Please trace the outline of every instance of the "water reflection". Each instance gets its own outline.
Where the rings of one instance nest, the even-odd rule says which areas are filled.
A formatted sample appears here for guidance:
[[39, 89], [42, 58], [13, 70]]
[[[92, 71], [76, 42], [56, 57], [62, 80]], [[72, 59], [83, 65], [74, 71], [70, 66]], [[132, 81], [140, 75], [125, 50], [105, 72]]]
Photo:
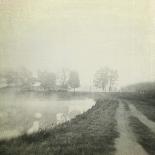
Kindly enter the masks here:
[[34, 121], [32, 127], [26, 132], [29, 134], [31, 134], [38, 131], [39, 129], [39, 121]]
[[40, 129], [43, 129], [55, 126], [55, 125], [60, 124], [71, 119], [77, 115], [82, 113], [90, 108], [95, 104], [94, 100], [84, 97], [77, 97], [79, 96], [73, 97], [69, 96], [67, 101], [67, 96], [60, 97], [60, 96], [55, 94], [46, 96], [42, 95], [43, 94], [38, 95], [31, 93], [22, 94], [10, 93], [1, 93], [0, 91], [0, 99], [1, 97], [0, 104], [0, 138], [8, 138], [16, 136], [20, 134], [25, 133], [32, 134], [30, 133], [36, 132]]
[[57, 113], [56, 116], [56, 123], [57, 125], [65, 122], [69, 120], [69, 117], [66, 116], [62, 113]]

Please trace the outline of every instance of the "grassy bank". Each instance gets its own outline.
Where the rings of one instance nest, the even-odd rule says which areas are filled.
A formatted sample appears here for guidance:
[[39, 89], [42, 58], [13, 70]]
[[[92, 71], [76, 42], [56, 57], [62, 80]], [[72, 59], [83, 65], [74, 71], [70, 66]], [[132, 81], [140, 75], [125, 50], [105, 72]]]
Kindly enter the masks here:
[[24, 135], [12, 140], [6, 141], [0, 141], [0, 154], [7, 155], [46, 155], [99, 155], [103, 154], [108, 155], [112, 154], [115, 150], [114, 145], [114, 141], [118, 136], [116, 129], [116, 125], [115, 114], [118, 103], [116, 100], [108, 100], [98, 99], [96, 105], [86, 112], [81, 115], [79, 115], [75, 118], [68, 122], [67, 122], [47, 131], [41, 131], [37, 133], [30, 135]]
[[144, 94], [128, 93], [124, 93], [124, 96], [120, 94], [120, 96], [121, 98], [129, 100], [129, 101], [135, 105], [138, 110], [142, 112], [146, 117], [147, 115], [147, 118], [153, 121], [155, 121], [155, 95], [153, 96], [149, 96], [148, 94]]
[[133, 101], [134, 104], [138, 110], [142, 112], [146, 117], [147, 115], [147, 118], [153, 121], [155, 121], [155, 99], [154, 102], [150, 101]]
[[155, 134], [146, 126], [141, 122], [140, 122], [138, 118], [134, 117], [130, 117], [130, 124], [134, 132], [136, 137], [137, 137], [138, 141], [149, 154], [150, 155], [155, 155]]

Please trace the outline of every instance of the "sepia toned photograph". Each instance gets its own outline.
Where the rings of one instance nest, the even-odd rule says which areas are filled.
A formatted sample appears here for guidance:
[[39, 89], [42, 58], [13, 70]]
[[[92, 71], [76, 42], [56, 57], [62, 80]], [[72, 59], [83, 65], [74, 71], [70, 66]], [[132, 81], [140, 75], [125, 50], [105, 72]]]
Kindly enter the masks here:
[[155, 155], [155, 0], [0, 0], [0, 155]]

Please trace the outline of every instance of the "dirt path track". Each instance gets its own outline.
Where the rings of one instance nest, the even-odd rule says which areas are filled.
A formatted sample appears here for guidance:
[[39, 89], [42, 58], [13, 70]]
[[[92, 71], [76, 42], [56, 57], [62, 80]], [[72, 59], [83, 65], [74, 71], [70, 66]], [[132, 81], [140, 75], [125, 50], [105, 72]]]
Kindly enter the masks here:
[[119, 106], [116, 112], [117, 127], [119, 134], [120, 132], [120, 136], [117, 140], [116, 138], [116, 155], [148, 155], [142, 147], [138, 144], [134, 135], [132, 132], [131, 127], [130, 129], [128, 120], [129, 114], [129, 112], [125, 110], [124, 104], [123, 104], [121, 100], [119, 102]]
[[138, 110], [137, 109], [133, 104], [129, 103], [128, 104], [128, 105], [130, 109], [132, 115], [136, 117], [144, 124], [152, 130], [152, 132], [154, 132], [155, 134], [155, 122], [154, 122], [150, 120], [142, 113]]

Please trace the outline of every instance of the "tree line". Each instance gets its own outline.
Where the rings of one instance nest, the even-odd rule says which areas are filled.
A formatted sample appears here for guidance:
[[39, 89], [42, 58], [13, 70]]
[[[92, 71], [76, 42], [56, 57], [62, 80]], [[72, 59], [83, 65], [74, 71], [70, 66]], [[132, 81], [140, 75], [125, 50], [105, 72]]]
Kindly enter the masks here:
[[7, 87], [18, 87], [22, 89], [23, 90], [33, 90], [52, 91], [65, 91], [73, 88], [74, 92], [76, 88], [80, 87], [80, 81], [78, 72], [74, 70], [70, 70], [64, 69], [59, 73], [57, 74], [53, 72], [45, 71], [38, 71], [37, 75], [35, 78], [32, 73], [32, 72], [25, 68], [20, 69], [22, 70], [15, 71], [11, 70], [3, 72], [3, 74], [1, 71], [0, 77], [1, 81], [5, 82]]
[[[38, 71], [37, 75], [35, 78], [32, 73], [32, 72], [25, 68], [20, 69], [22, 70], [15, 71], [11, 70], [3, 72], [0, 73], [0, 80], [2, 84], [2, 81], [5, 82], [7, 87], [18, 87], [22, 89], [23, 90], [33, 90], [52, 91], [67, 91], [71, 89], [75, 92], [76, 88], [80, 88], [80, 80], [78, 71], [66, 69], [62, 69], [61, 72], [57, 73], [46, 71]], [[108, 91], [112, 91], [113, 88], [118, 78], [118, 74], [116, 70], [113, 70], [107, 67], [103, 67], [96, 71], [93, 82], [94, 87], [101, 89], [105, 92], [107, 87], [108, 87]]]
[[96, 88], [100, 88], [104, 91], [106, 91], [107, 87], [108, 89], [108, 91], [111, 92], [114, 87], [116, 82], [118, 79], [118, 74], [117, 70], [114, 70], [107, 67], [103, 67], [105, 68], [99, 68], [101, 69], [97, 70], [94, 76], [94, 80], [93, 81], [94, 85]]

